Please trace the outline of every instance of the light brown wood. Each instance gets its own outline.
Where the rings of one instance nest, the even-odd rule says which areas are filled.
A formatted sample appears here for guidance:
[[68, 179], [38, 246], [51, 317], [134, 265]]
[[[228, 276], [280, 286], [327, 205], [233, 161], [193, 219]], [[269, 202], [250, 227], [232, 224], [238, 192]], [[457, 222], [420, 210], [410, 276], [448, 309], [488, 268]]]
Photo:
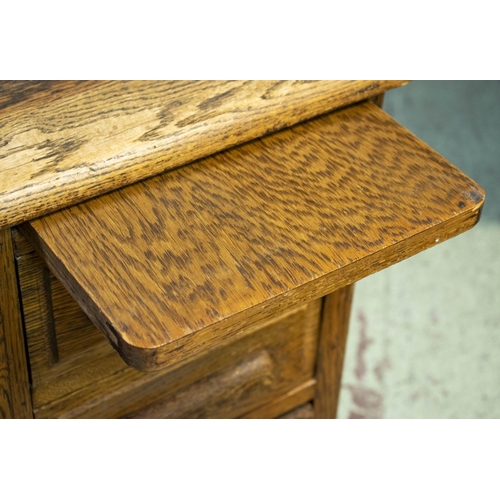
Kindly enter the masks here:
[[21, 82], [0, 82], [0, 226], [14, 225], [127, 185], [332, 110], [364, 99], [408, 82], [375, 80], [371, 81], [183, 81]]
[[316, 374], [317, 386], [316, 397], [314, 401], [314, 407], [316, 418], [336, 418], [343, 366], [354, 286], [350, 285], [337, 290], [323, 298], [322, 320], [321, 325]]
[[11, 234], [10, 229], [0, 229], [0, 418], [32, 418], [32, 412], [28, 370], [26, 360], [24, 340], [18, 297], [17, 282]]
[[[272, 400], [313, 377], [315, 364], [321, 305], [319, 300], [262, 325], [259, 329], [242, 334], [215, 348], [210, 349], [186, 363], [155, 372], [142, 373], [128, 367], [107, 376], [102, 376], [88, 369], [83, 373], [87, 375], [87, 385], [82, 384], [83, 375], [77, 370], [69, 372], [67, 378], [52, 379], [44, 386], [34, 389], [34, 400], [37, 404], [40, 398], [50, 396], [52, 388], [57, 385], [58, 392], [65, 386], [66, 395], [57, 399], [49, 397], [50, 403], [35, 409], [36, 418], [117, 418], [140, 410], [156, 401], [164, 399], [176, 399], [179, 392], [199, 396], [196, 400], [203, 405], [202, 392], [206, 379], [215, 374], [225, 373], [224, 377], [211, 384], [216, 386], [219, 392], [210, 415], [225, 418], [235, 416], [233, 404], [227, 403], [223, 381], [227, 382], [227, 394], [236, 395], [239, 385], [231, 384], [231, 374], [235, 366], [245, 362], [250, 356], [271, 358], [272, 377], [259, 378], [255, 370], [250, 370], [246, 380], [267, 382], [255, 386], [251, 394], [241, 395], [237, 405], [242, 414]], [[184, 395], [184, 406], [174, 408], [186, 410], [189, 406], [192, 415], [200, 415], [204, 409], [190, 406]], [[104, 369], [110, 358], [102, 358], [101, 363], [93, 362], [94, 369]], [[199, 383], [196, 392], [189, 389], [190, 385]], [[123, 363], [117, 354], [113, 353], [114, 358]]]
[[28, 112], [35, 110], [38, 107], [45, 106], [54, 101], [62, 99], [67, 99], [72, 95], [84, 92], [94, 87], [102, 85], [103, 81], [72, 81], [40, 80], [24, 81], [8, 80], [6, 81], [0, 81], [0, 111], [2, 114], [11, 113], [21, 110]]
[[363, 103], [294, 127], [121, 190], [31, 222], [21, 227], [55, 274], [130, 365], [143, 370], [159, 369], [197, 354], [266, 319], [327, 294], [471, 228], [477, 222], [485, 194], [479, 186], [373, 104]]
[[[186, 364], [150, 373], [139, 372], [127, 366], [104, 337], [91, 323], [77, 304], [49, 271], [46, 278], [44, 263], [20, 234], [14, 230], [14, 240], [19, 270], [19, 279], [33, 383], [33, 399], [35, 415], [39, 418], [58, 417], [115, 418], [137, 410], [162, 397], [169, 397], [188, 386], [218, 371], [230, 370], [233, 365], [249, 354], [267, 352], [277, 360], [274, 383], [260, 391], [261, 400], [256, 403], [251, 399], [241, 400], [241, 404], [258, 404], [302, 380], [313, 377], [322, 301], [316, 301], [281, 316], [248, 332], [242, 332], [235, 337], [236, 343], [230, 342], [200, 355]], [[218, 410], [226, 411], [223, 404]], [[57, 360], [53, 355], [54, 351], [58, 353]]]
[[266, 419], [275, 418], [285, 414], [297, 407], [306, 403], [314, 398], [316, 389], [316, 380], [311, 379], [277, 398], [273, 401], [258, 408], [246, 414], [240, 418], [255, 419]]
[[275, 383], [274, 374], [275, 369], [274, 362], [266, 351], [248, 356], [228, 369], [211, 375], [205, 379], [191, 385], [175, 394], [154, 403], [134, 413], [128, 415], [127, 418], [153, 419], [162, 418], [234, 418], [238, 416], [249, 406], [254, 405], [263, 391]]

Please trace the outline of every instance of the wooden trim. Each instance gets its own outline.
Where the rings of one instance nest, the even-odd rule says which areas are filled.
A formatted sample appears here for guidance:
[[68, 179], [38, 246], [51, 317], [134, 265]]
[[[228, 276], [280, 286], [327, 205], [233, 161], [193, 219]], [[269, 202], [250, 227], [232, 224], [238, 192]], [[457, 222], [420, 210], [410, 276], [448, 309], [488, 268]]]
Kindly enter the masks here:
[[279, 417], [281, 419], [314, 419], [315, 417], [313, 403], [309, 402]]
[[0, 236], [0, 418], [32, 418], [33, 416], [27, 364], [18, 293], [12, 238], [10, 229], [0, 229]]
[[306, 403], [314, 398], [316, 386], [316, 381], [312, 379], [297, 387], [271, 402], [248, 413], [240, 418], [253, 419], [268, 419], [278, 417], [305, 403]]
[[337, 290], [324, 298], [319, 342], [317, 371], [316, 375], [317, 381], [316, 397], [314, 403], [316, 418], [336, 418], [344, 358], [354, 286], [353, 284]]

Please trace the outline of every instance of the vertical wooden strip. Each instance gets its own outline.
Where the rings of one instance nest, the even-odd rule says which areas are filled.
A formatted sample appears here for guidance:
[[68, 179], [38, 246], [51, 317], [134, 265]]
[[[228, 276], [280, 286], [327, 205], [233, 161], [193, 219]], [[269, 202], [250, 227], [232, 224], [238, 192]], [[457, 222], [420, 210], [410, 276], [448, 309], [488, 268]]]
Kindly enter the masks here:
[[342, 288], [324, 297], [318, 354], [318, 360], [316, 377], [317, 381], [317, 390], [314, 405], [316, 418], [335, 418], [337, 410], [345, 351], [351, 307], [354, 288], [354, 284]]
[[49, 357], [49, 364], [52, 365], [59, 361], [59, 357], [57, 339], [55, 327], [54, 312], [52, 300], [51, 274], [48, 268], [44, 266], [43, 269], [43, 286], [46, 305], [47, 317], [46, 340], [48, 349], [47, 350]]
[[10, 229], [0, 229], [0, 236], [0, 418], [33, 418], [28, 371], [19, 303], [15, 265], [11, 233]]
[[383, 107], [383, 104], [385, 93], [381, 93], [369, 99], [369, 100], [381, 108]]

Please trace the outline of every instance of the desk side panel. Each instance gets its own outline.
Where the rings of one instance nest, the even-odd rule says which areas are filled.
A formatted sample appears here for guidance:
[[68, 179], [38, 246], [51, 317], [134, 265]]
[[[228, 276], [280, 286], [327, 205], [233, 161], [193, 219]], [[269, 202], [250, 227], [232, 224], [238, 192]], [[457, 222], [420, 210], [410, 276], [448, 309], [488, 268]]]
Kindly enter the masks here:
[[16, 272], [11, 233], [10, 229], [0, 229], [0, 418], [32, 418], [31, 394], [30, 390], [23, 331], [19, 303]]

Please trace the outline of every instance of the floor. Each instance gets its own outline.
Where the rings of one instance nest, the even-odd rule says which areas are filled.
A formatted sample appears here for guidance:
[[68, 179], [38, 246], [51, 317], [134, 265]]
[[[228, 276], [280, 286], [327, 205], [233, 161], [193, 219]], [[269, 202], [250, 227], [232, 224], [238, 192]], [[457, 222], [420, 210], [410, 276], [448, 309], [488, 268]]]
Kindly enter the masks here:
[[500, 418], [500, 81], [430, 82], [419, 81], [386, 93], [383, 109], [481, 185], [486, 190], [486, 200], [480, 222], [472, 230], [357, 283], [353, 305], [339, 409], [339, 418]]

